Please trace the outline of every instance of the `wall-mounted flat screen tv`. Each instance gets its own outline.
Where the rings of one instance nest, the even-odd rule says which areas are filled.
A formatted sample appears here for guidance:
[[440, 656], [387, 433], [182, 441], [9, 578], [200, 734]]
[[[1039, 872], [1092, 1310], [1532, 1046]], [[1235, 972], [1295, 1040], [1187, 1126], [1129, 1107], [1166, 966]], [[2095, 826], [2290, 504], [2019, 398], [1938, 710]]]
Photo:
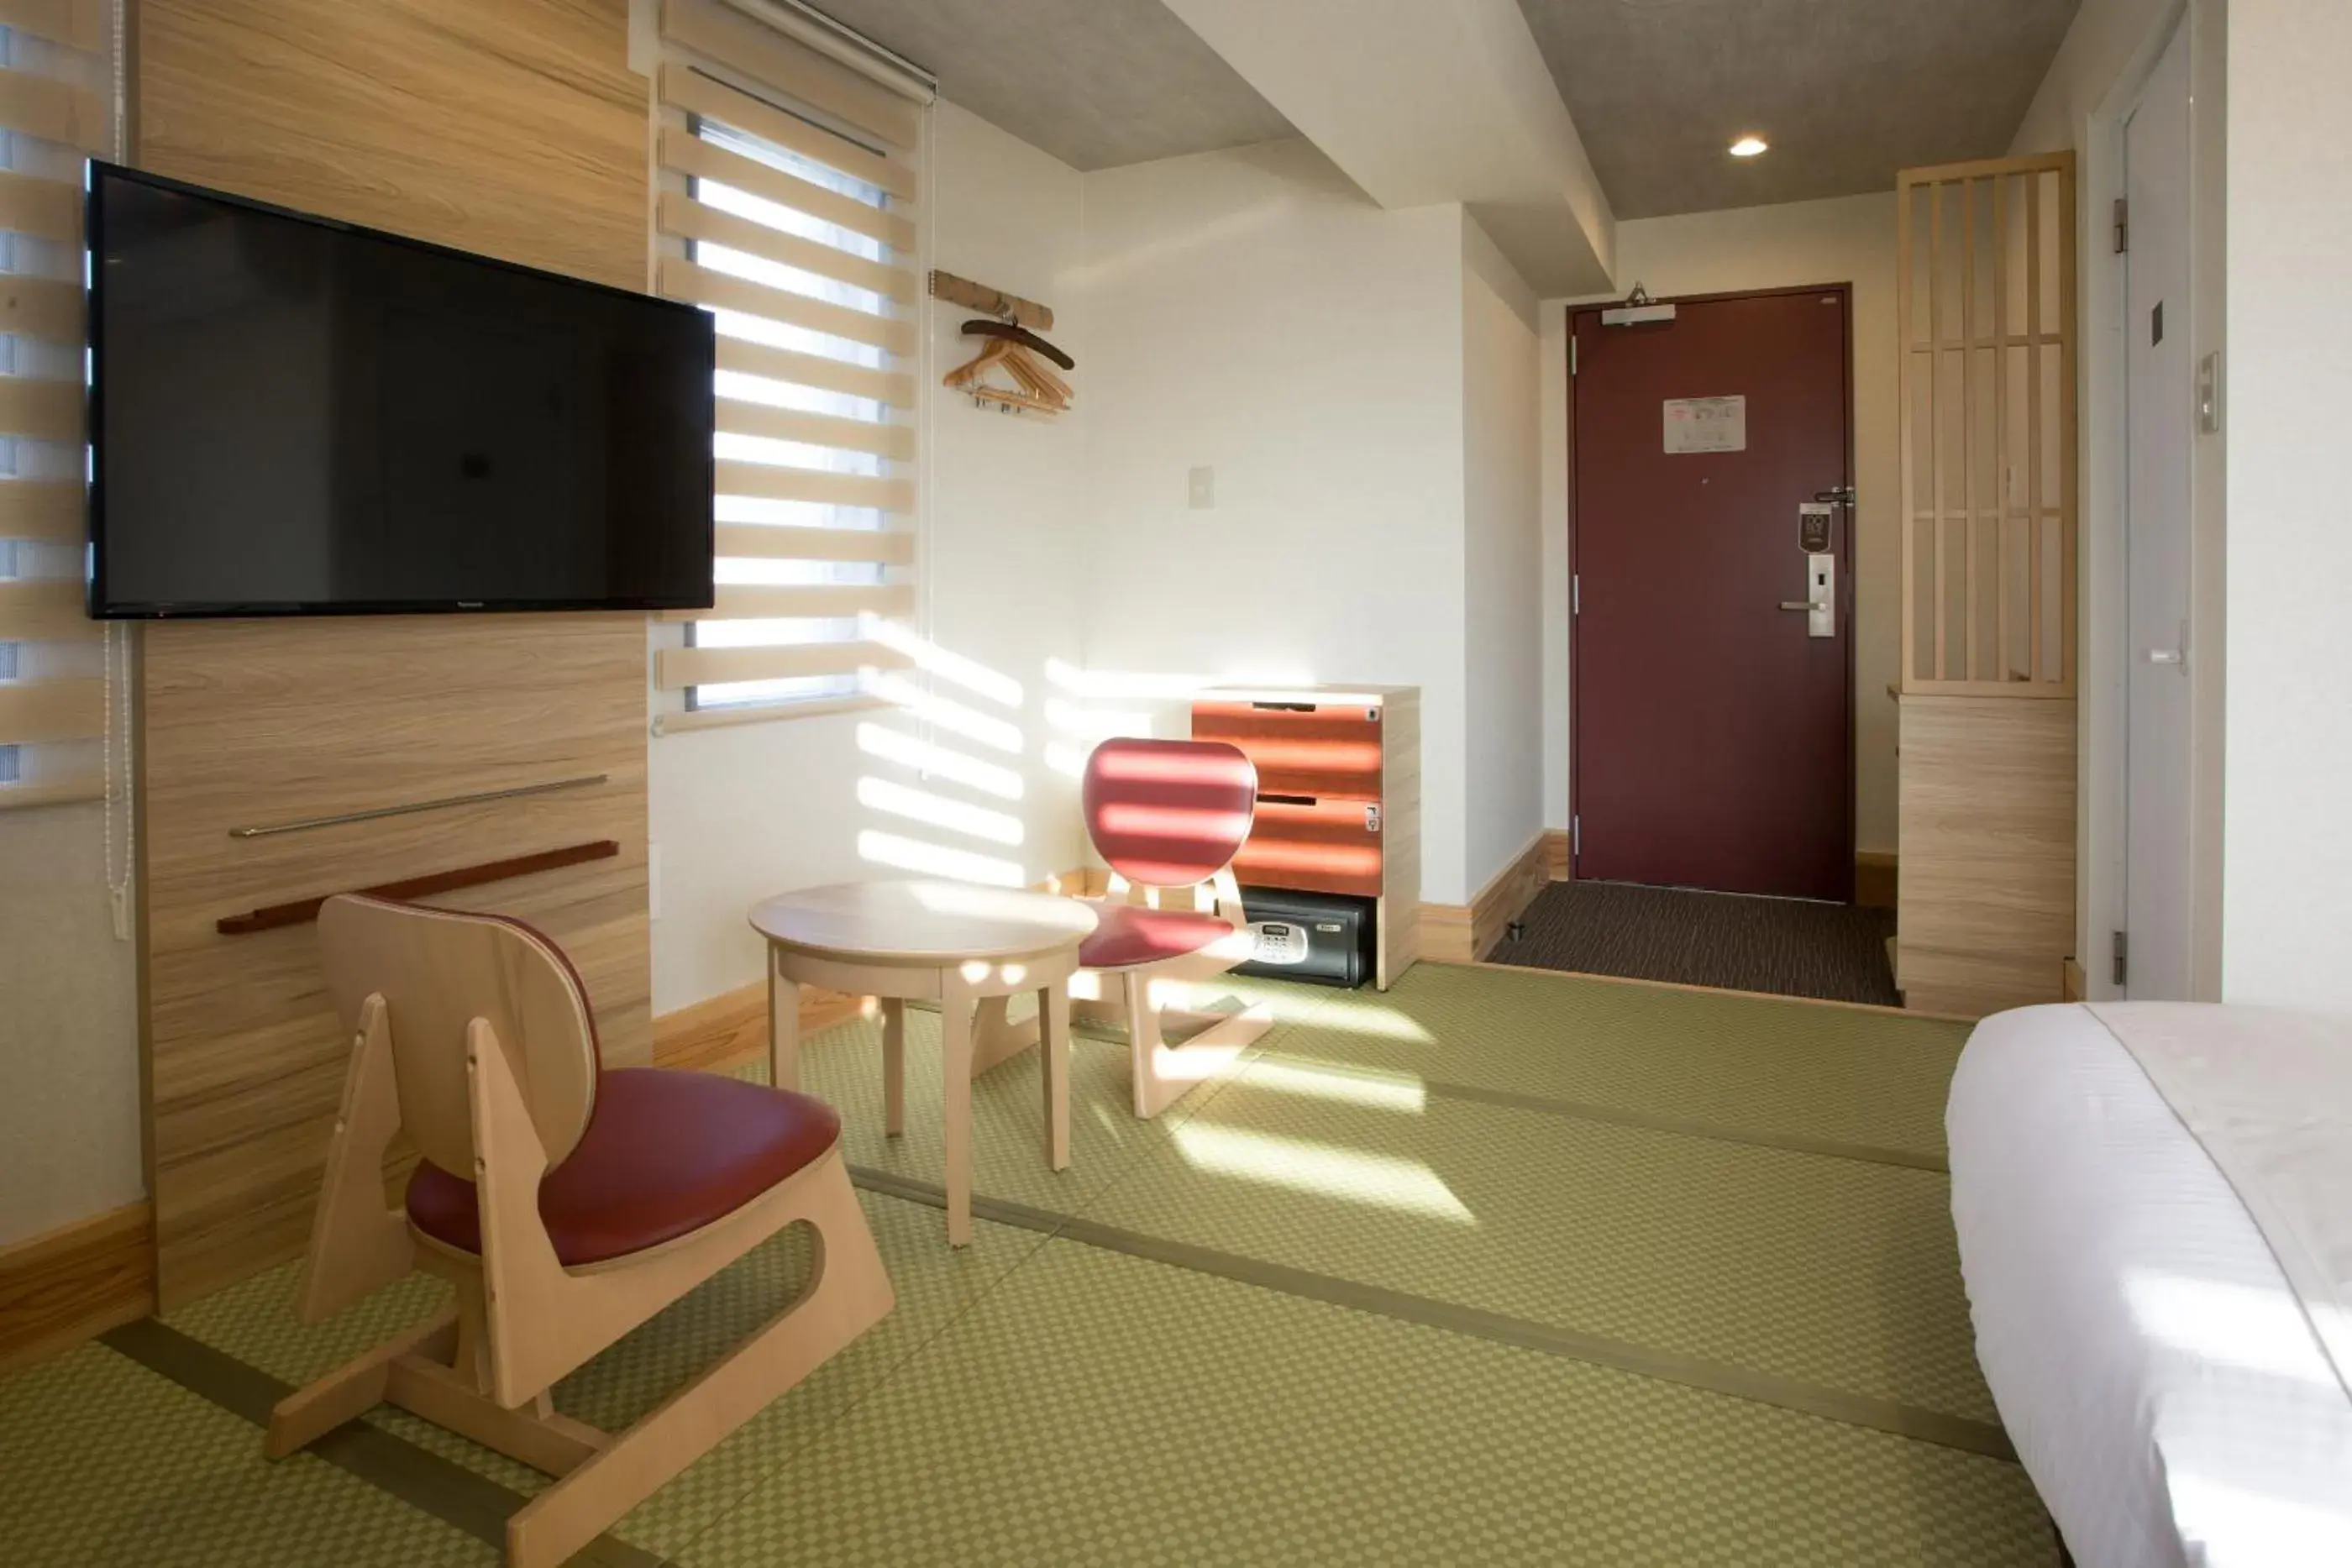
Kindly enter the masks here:
[[712, 603], [714, 340], [710, 317], [694, 308], [238, 199], [103, 162], [91, 164], [88, 196], [89, 391], [89, 607], [95, 617], [162, 617], [707, 607]]

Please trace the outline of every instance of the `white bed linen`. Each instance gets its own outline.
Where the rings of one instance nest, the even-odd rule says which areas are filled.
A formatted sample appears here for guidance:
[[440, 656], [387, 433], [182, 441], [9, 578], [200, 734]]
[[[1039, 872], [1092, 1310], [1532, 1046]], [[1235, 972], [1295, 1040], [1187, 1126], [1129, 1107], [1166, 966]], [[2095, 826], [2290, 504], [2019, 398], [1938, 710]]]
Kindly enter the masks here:
[[2340, 1568], [2352, 1563], [2352, 1406], [2268, 1245], [2236, 1193], [2127, 1051], [2086, 1009], [2051, 1006], [1997, 1015], [1975, 1030], [1956, 1072], [1947, 1114], [1954, 1216], [1981, 1367], [2020, 1456], [2082, 1568]]
[[2266, 1240], [2347, 1395], [2352, 1395], [2352, 1022], [2311, 1013], [2263, 1008], [2126, 1001], [2093, 1005], [2089, 1009], [2124, 1046], [2231, 1186]]

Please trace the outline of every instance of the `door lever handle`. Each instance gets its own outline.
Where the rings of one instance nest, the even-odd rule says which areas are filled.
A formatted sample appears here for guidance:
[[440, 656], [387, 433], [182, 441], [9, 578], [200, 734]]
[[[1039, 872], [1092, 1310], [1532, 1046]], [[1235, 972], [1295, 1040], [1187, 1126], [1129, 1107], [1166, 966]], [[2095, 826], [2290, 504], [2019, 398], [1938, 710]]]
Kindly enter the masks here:
[[1811, 612], [1818, 607], [1813, 601], [1783, 601], [1779, 602], [1779, 610], [1785, 612]]
[[2158, 665], [2180, 665], [2185, 664], [2185, 654], [2182, 649], [2148, 649], [2145, 656], [2149, 664]]

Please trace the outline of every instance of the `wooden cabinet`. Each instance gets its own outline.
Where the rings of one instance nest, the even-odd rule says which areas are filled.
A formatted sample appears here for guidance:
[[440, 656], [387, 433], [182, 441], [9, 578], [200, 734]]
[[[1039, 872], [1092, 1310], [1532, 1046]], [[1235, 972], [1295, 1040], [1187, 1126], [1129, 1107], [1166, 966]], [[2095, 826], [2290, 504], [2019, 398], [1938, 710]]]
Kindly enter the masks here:
[[1236, 874], [1244, 884], [1378, 898], [1382, 891], [1384, 814], [1377, 798], [1340, 798], [1276, 794], [1261, 789], [1252, 835], [1234, 862]]
[[2075, 944], [2076, 704], [2071, 700], [1905, 695], [1900, 714], [1900, 881], [1898, 895], [1897, 982], [1908, 1007], [1977, 1018], [2003, 1009], [2063, 1000], [2064, 965]]
[[1192, 737], [1231, 742], [1250, 756], [1258, 771], [1260, 792], [1253, 831], [1234, 864], [1243, 884], [1361, 896], [1375, 900], [1377, 986], [1383, 990], [1418, 956], [1419, 885], [1420, 726], [1418, 687], [1316, 687], [1279, 689], [1226, 689], [1202, 694], [1192, 706]]
[[1897, 186], [1904, 480], [1896, 983], [1910, 1008], [1970, 1016], [2063, 998], [2076, 936], [2078, 518], [2074, 170], [2072, 153], [1901, 171]]

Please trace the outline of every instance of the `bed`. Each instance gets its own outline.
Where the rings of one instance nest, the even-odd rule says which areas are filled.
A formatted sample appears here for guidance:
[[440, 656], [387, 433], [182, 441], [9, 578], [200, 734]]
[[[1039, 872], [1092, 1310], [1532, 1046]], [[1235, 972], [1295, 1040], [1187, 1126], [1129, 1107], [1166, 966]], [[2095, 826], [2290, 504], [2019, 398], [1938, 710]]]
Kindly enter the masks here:
[[[2258, 1191], [2252, 1208], [2210, 1152], [2247, 1179], [2229, 1148], [2199, 1136], [2156, 1082], [2115, 1009], [2032, 1007], [1987, 1019], [1971, 1036], [1955, 1075], [1947, 1113], [1955, 1222], [1980, 1364], [2009, 1433], [2080, 1568], [2294, 1568], [2352, 1564], [2352, 1395], [2347, 1392], [2338, 1322], [2300, 1288], [2308, 1251], [2273, 1248], [2264, 1223], [2276, 1218]], [[2231, 1007], [2139, 1014], [2199, 1030], [2195, 1072], [2240, 1072], [2283, 1015]], [[2298, 1136], [2324, 1128], [2337, 1148], [2352, 1147], [2352, 1098], [2301, 1089]], [[2344, 1082], [2352, 1086], [2352, 1028], [2298, 1020], [2341, 1035]], [[2352, 1193], [2333, 1188], [2344, 1223], [2336, 1237], [2352, 1236]], [[2332, 1253], [2338, 1281], [2348, 1260], [2339, 1247]]]

